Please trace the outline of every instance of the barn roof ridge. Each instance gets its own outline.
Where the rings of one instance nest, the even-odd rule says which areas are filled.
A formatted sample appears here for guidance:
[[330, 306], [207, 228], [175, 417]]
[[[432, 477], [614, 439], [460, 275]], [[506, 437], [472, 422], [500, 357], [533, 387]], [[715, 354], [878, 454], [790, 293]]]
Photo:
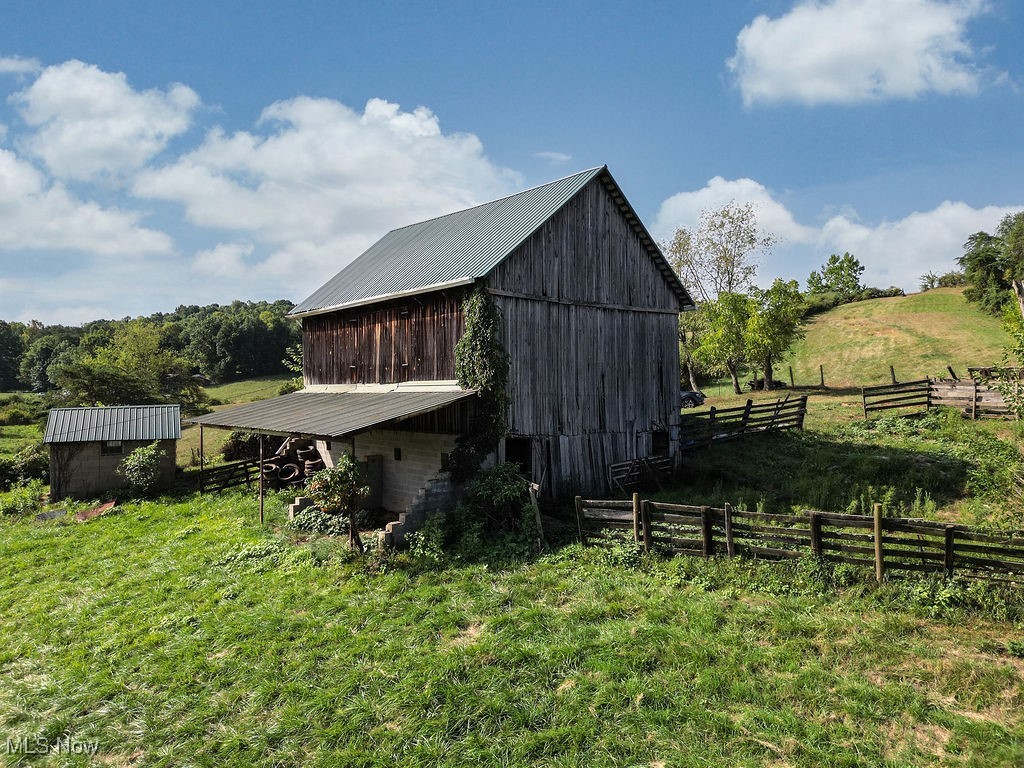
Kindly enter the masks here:
[[291, 311], [290, 316], [301, 317], [469, 284], [488, 274], [590, 183], [599, 178], [684, 307], [692, 306], [691, 299], [605, 165], [600, 165], [502, 198], [391, 230]]

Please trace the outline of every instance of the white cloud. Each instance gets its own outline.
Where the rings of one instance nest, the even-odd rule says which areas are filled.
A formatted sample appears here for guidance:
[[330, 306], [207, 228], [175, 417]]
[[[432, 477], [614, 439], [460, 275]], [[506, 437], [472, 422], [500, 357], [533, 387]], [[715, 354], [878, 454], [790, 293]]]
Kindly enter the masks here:
[[962, 202], [945, 201], [930, 211], [914, 212], [899, 220], [866, 226], [848, 215], [839, 215], [828, 220], [821, 229], [819, 241], [828, 252], [852, 252], [865, 267], [865, 278], [873, 285], [884, 287], [894, 285], [916, 291], [919, 277], [929, 271], [942, 272], [956, 268], [955, 260], [963, 254], [963, 245], [970, 235], [979, 231], [993, 232], [1004, 215], [1021, 210], [1024, 206], [1009, 207], [993, 206], [974, 208]]
[[738, 34], [736, 54], [726, 63], [736, 76], [745, 104], [795, 102], [810, 105], [833, 103], [843, 104], [911, 97], [930, 92], [944, 94], [975, 93], [984, 79], [976, 64], [976, 54], [966, 36], [967, 23], [987, 9], [984, 0], [804, 0], [776, 20], [761, 14]]
[[1004, 215], [1021, 210], [1024, 206], [990, 206], [975, 208], [963, 202], [946, 201], [928, 211], [914, 212], [900, 219], [871, 224], [862, 222], [855, 211], [846, 207], [819, 226], [800, 225], [784, 204], [777, 200], [767, 188], [752, 179], [727, 180], [715, 176], [700, 190], [677, 193], [663, 202], [652, 229], [656, 236], [667, 240], [677, 227], [695, 228], [702, 211], [719, 208], [731, 201], [752, 204], [757, 212], [759, 228], [780, 237], [781, 242], [761, 267], [758, 281], [767, 285], [774, 277], [794, 278], [803, 281], [811, 269], [818, 269], [830, 253], [852, 252], [865, 267], [864, 278], [867, 284], [882, 287], [894, 285], [908, 291], [917, 290], [920, 276], [929, 271], [943, 272], [954, 269], [968, 237], [978, 231], [993, 232]]
[[657, 237], [668, 240], [679, 226], [692, 229], [697, 226], [702, 211], [720, 208], [732, 201], [742, 204], [750, 203], [756, 212], [759, 227], [762, 231], [772, 233], [784, 242], [801, 243], [812, 241], [815, 235], [813, 229], [798, 224], [785, 205], [776, 200], [765, 186], [749, 178], [728, 180], [716, 175], [700, 190], [676, 193], [661, 204], [652, 229]]
[[201, 103], [195, 92], [181, 84], [172, 85], [166, 92], [155, 90], [140, 92], [130, 87], [124, 74], [104, 72], [95, 66], [74, 60], [45, 68], [32, 85], [9, 98], [24, 120], [36, 130], [22, 141], [28, 152], [42, 159], [51, 173], [58, 178], [85, 180], [105, 174], [118, 175], [139, 168], [164, 149], [170, 140], [188, 130], [192, 113]]
[[254, 248], [253, 244], [248, 242], [235, 242], [233, 243], [220, 243], [211, 249], [198, 252], [193, 260], [192, 267], [198, 273], [215, 277], [228, 277], [240, 275], [246, 270], [246, 264], [245, 259], [252, 255]]
[[564, 164], [568, 162], [572, 159], [572, 156], [568, 154], [554, 151], [541, 151], [533, 154], [533, 157], [545, 160], [553, 164]]
[[197, 226], [239, 232], [257, 244], [274, 250], [254, 268], [312, 290], [388, 230], [458, 209], [510, 192], [520, 181], [518, 175], [490, 163], [477, 136], [442, 132], [437, 117], [425, 107], [405, 112], [396, 104], [372, 98], [361, 113], [333, 100], [301, 97], [271, 105], [263, 112], [256, 131], [227, 134], [219, 130], [209, 132], [201, 146], [168, 165], [139, 173], [133, 188], [136, 195], [180, 203], [188, 220]]
[[170, 238], [163, 233], [139, 226], [140, 215], [101, 207], [95, 202], [79, 200], [59, 183], [48, 184], [43, 175], [31, 164], [20, 159], [12, 151], [0, 149], [0, 250], [72, 250], [108, 256], [137, 256], [141, 254], [170, 252], [172, 246]]
[[33, 74], [39, 71], [41, 67], [39, 61], [33, 58], [26, 58], [18, 56], [0, 57], [0, 75], [6, 74], [21, 75]]

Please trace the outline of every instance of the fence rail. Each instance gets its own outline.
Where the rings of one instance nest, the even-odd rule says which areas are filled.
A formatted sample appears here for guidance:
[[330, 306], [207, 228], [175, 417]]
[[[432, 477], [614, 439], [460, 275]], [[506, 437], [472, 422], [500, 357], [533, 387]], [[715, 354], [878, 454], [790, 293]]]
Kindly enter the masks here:
[[909, 382], [903, 382], [862, 388], [864, 419], [874, 412], [895, 409], [914, 409], [921, 412], [933, 407], [950, 407], [959, 409], [971, 419], [986, 418], [1006, 418], [1012, 414], [1007, 406], [999, 389], [991, 384], [972, 378], [967, 380], [949, 379], [925, 379]]
[[755, 404], [748, 399], [745, 406], [718, 410], [713, 406], [706, 412], [684, 415], [680, 422], [681, 441], [680, 448], [684, 450], [708, 445], [714, 442], [740, 438], [749, 434], [788, 429], [802, 429], [807, 410], [807, 395], [794, 398], [781, 399], [773, 403], [767, 402]]
[[585, 500], [577, 496], [575, 504], [581, 543], [605, 545], [631, 538], [647, 551], [704, 556], [751, 556], [777, 560], [815, 554], [823, 559], [874, 568], [880, 582], [891, 571], [925, 572], [1011, 582], [1024, 582], [1024, 533], [1008, 534], [985, 533], [967, 526], [915, 519], [882, 517], [880, 505], [876, 505], [873, 516], [808, 511], [797, 514], [775, 514], [735, 509], [726, 503], [724, 508], [664, 503], [640, 499], [636, 493], [629, 501]]

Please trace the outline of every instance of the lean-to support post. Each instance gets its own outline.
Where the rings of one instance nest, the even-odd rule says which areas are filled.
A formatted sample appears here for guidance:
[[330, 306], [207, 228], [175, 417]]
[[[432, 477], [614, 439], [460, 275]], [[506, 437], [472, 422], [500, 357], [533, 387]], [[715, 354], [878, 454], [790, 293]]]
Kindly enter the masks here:
[[259, 521], [260, 525], [264, 525], [264, 474], [263, 470], [264, 454], [264, 436], [262, 432], [259, 435]]
[[204, 491], [204, 466], [205, 462], [204, 453], [204, 438], [203, 425], [199, 424], [199, 491], [201, 495]]

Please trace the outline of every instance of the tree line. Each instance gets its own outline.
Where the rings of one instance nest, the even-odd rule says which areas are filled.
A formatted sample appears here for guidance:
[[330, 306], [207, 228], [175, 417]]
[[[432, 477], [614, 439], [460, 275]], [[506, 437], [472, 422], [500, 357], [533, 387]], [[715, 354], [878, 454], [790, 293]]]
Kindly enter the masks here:
[[285, 358], [288, 348], [302, 342], [300, 324], [285, 318], [294, 305], [286, 300], [250, 302], [234, 301], [230, 305], [180, 306], [172, 312], [118, 320], [96, 320], [79, 326], [45, 325], [35, 320], [28, 323], [0, 321], [0, 391], [26, 390], [50, 394], [55, 401], [70, 405], [106, 405], [178, 402], [189, 408], [201, 401], [201, 385], [286, 372]]

